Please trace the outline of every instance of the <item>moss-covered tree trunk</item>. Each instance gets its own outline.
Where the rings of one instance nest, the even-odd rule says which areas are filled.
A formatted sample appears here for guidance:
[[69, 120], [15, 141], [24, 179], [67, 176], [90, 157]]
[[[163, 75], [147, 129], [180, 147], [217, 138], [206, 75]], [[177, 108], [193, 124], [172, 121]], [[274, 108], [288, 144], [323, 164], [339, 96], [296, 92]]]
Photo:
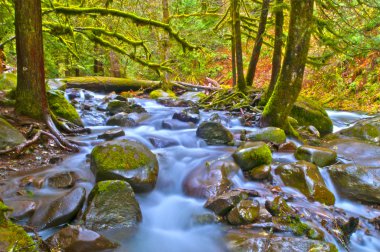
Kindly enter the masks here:
[[109, 52], [110, 64], [110, 68], [111, 76], [114, 77], [120, 78], [121, 77], [120, 64], [119, 58], [117, 54], [113, 51], [112, 50]]
[[95, 56], [94, 61], [94, 74], [98, 76], [104, 76], [104, 67], [103, 63], [99, 58], [99, 57], [103, 52], [103, 51], [97, 43], [95, 43], [94, 48], [94, 52]]
[[247, 76], [246, 78], [247, 86], [252, 86], [255, 76], [257, 66], [263, 42], [263, 38], [266, 28], [267, 19], [268, 15], [270, 0], [263, 0], [259, 25], [256, 37], [255, 42], [250, 61], [249, 66], [247, 70]]
[[283, 0], [276, 0], [275, 4], [275, 8], [277, 8], [275, 11], [275, 35], [274, 48], [272, 60], [272, 70], [270, 83], [264, 97], [263, 98], [263, 103], [266, 103], [271, 96], [273, 92], [276, 83], [281, 69], [282, 50], [283, 42], [283, 33], [284, 17], [283, 8], [280, 6], [283, 4]]
[[[235, 87], [237, 82], [236, 77], [236, 39], [234, 26], [232, 21], [231, 30], [231, 56], [232, 74], [232, 86]], [[234, 11], [231, 10], [231, 19], [233, 22], [234, 18]]]
[[[166, 62], [169, 58], [170, 57], [169, 52], [170, 43], [170, 39], [168, 34], [161, 34], [162, 38], [161, 45], [161, 56], [162, 62]], [[169, 11], [169, 0], [162, 0], [162, 22], [166, 24], [169, 24], [169, 20], [170, 16]], [[165, 72], [163, 77], [163, 81], [165, 85], [168, 83], [169, 83], [169, 79], [170, 77], [168, 72]]]
[[0, 74], [2, 74], [4, 72], [5, 68], [5, 57], [4, 50], [3, 46], [0, 46]]
[[246, 85], [243, 68], [242, 44], [241, 39], [241, 27], [240, 22], [241, 24], [240, 13], [240, 0], [232, 0], [232, 5], [231, 3], [232, 8], [231, 10], [233, 13], [233, 18], [232, 22], [235, 35], [235, 45], [236, 61], [237, 83], [237, 87], [239, 91], [244, 92], [246, 91]]
[[274, 89], [273, 93], [264, 109], [261, 120], [261, 126], [274, 126], [282, 128], [292, 133], [292, 129], [287, 118], [301, 90], [304, 72], [310, 41], [313, 19], [313, 10], [314, 0], [290, 0], [291, 5], [289, 29], [286, 50], [280, 75]]
[[38, 119], [43, 119], [45, 114], [48, 113], [48, 107], [46, 95], [44, 68], [42, 33], [41, 6], [41, 0], [15, 0], [15, 15], [16, 37], [17, 65], [17, 78], [16, 101], [16, 111], [21, 114], [29, 116]]

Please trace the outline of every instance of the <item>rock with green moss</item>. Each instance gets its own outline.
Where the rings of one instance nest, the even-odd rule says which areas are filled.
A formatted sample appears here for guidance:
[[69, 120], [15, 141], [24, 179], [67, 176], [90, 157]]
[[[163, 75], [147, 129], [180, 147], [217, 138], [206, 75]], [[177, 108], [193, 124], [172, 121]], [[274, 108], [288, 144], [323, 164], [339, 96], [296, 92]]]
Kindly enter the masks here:
[[133, 102], [116, 100], [111, 100], [108, 104], [106, 109], [109, 113], [110, 115], [114, 115], [122, 112], [127, 113], [145, 113], [146, 111], [142, 106]]
[[204, 93], [202, 92], [186, 92], [180, 96], [179, 99], [187, 101], [191, 101], [195, 103], [196, 103], [203, 98], [207, 97], [208, 96]]
[[303, 146], [298, 147], [295, 153], [295, 157], [299, 160], [304, 160], [315, 164], [320, 167], [331, 165], [335, 163], [337, 158], [337, 153], [336, 152], [332, 150], [327, 148], [319, 147], [305, 145]]
[[123, 228], [129, 231], [134, 231], [142, 220], [142, 216], [140, 208], [132, 188], [128, 182], [117, 180], [110, 180], [106, 181], [102, 181], [97, 183], [91, 192], [89, 196], [87, 207], [83, 215], [83, 222], [85, 227], [94, 231], [98, 231]]
[[253, 201], [249, 200], [242, 200], [228, 213], [227, 218], [228, 222], [233, 225], [241, 225], [254, 223], [259, 217], [260, 209], [260, 205], [258, 201], [254, 200]]
[[26, 141], [25, 137], [15, 128], [4, 119], [3, 120], [0, 116], [0, 150], [2, 150], [14, 147]]
[[248, 142], [242, 146], [232, 155], [235, 161], [240, 167], [244, 171], [249, 171], [258, 166], [263, 165], [270, 165], [272, 160], [272, 154], [269, 147], [263, 142]]
[[157, 89], [157, 90], [152, 91], [149, 95], [151, 99], [166, 98], [176, 98], [176, 96], [174, 92], [170, 90], [165, 91], [161, 89]]
[[232, 143], [234, 138], [233, 137], [232, 133], [220, 123], [216, 122], [206, 121], [201, 123], [197, 129], [196, 133], [197, 137], [204, 139], [207, 144], [210, 145], [227, 145]]
[[270, 176], [271, 170], [271, 166], [269, 165], [264, 165], [266, 164], [262, 165], [261, 165], [250, 170], [249, 175], [250, 178], [254, 180], [264, 180], [269, 178]]
[[156, 182], [159, 168], [157, 158], [145, 145], [133, 140], [113, 140], [97, 146], [91, 151], [91, 169], [94, 173], [97, 181], [110, 180], [125, 180], [132, 186], [135, 192], [148, 192], [154, 189]]
[[285, 185], [297, 189], [307, 197], [315, 200], [327, 205], [333, 205], [335, 202], [335, 197], [333, 193], [329, 191], [318, 169], [318, 167], [311, 163], [304, 161], [297, 161], [299, 162], [282, 165], [276, 168], [275, 173], [281, 177], [281, 179]]
[[372, 204], [380, 204], [380, 166], [372, 167], [364, 166], [353, 164], [343, 164], [341, 165], [334, 165], [329, 167], [328, 171], [333, 182], [339, 193], [348, 198]]
[[205, 204], [204, 207], [214, 212], [216, 215], [223, 216], [227, 215], [231, 209], [235, 207], [240, 201], [248, 198], [248, 194], [242, 191], [237, 190], [233, 190], [217, 196], [209, 198]]
[[297, 120], [298, 124], [301, 126], [308, 126], [312, 125], [317, 128], [321, 135], [325, 135], [332, 132], [333, 128], [333, 124], [327, 113], [323, 107], [315, 101], [309, 99], [304, 97], [299, 97], [295, 103], [290, 114], [290, 116]]
[[130, 115], [124, 112], [120, 112], [112, 116], [107, 120], [106, 125], [112, 126], [129, 127], [133, 127], [137, 126], [137, 124], [133, 119], [128, 116]]
[[79, 126], [83, 126], [83, 123], [78, 113], [75, 109], [65, 97], [63, 91], [57, 90], [51, 90], [47, 91], [47, 97], [50, 110], [52, 111], [55, 116], [62, 118], [66, 120]]
[[247, 139], [253, 141], [258, 141], [271, 142], [277, 144], [281, 144], [285, 142], [286, 141], [286, 137], [285, 133], [282, 129], [274, 127], [268, 127], [264, 128], [258, 129], [251, 133], [246, 136]]
[[12, 210], [8, 207], [0, 200], [0, 251], [23, 251], [34, 252], [38, 251], [36, 245], [34, 241], [25, 231], [22, 227], [15, 224], [10, 221], [7, 217], [7, 213]]
[[0, 74], [0, 90], [8, 90], [15, 89], [17, 85], [17, 75], [13, 73], [2, 73], [4, 74]]
[[376, 117], [362, 120], [358, 122], [353, 126], [342, 130], [335, 134], [351, 137], [354, 137], [363, 140], [380, 145], [380, 116]]

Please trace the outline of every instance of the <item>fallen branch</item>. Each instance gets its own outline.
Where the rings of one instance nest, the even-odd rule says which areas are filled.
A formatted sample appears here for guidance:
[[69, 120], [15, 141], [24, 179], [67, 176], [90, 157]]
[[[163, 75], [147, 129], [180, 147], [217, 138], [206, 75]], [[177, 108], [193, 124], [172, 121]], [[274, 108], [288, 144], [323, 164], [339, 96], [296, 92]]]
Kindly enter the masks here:
[[214, 87], [205, 86], [197, 85], [192, 84], [178, 81], [171, 82], [173, 83], [173, 84], [178, 86], [178, 84], [183, 86], [186, 87], [194, 89], [198, 89], [209, 90], [215, 91], [222, 90], [222, 88]]

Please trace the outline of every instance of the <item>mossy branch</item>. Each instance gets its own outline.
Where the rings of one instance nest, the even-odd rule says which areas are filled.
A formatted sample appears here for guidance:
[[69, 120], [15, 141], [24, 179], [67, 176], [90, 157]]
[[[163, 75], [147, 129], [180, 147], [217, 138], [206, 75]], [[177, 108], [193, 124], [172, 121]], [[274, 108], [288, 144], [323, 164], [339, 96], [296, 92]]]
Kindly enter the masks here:
[[[180, 44], [181, 44], [184, 50], [191, 50], [200, 49], [200, 47], [195, 45], [190, 44], [187, 40], [179, 35], [179, 32], [173, 30], [173, 28], [168, 24], [151, 19], [141, 17], [129, 12], [126, 12], [114, 9], [98, 8], [84, 8], [62, 7], [55, 7], [53, 11], [58, 14], [71, 15], [97, 14], [102, 15], [109, 15], [128, 19], [138, 25], [144, 25], [157, 27], [162, 29], [166, 31], [169, 35], [171, 37], [176, 40]], [[49, 9], [43, 9], [44, 14], [52, 10]]]

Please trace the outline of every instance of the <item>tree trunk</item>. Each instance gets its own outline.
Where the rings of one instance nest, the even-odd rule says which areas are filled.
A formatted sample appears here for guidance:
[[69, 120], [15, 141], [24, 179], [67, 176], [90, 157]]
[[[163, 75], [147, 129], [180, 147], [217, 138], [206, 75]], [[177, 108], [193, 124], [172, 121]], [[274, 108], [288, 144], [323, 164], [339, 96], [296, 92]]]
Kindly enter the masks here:
[[95, 43], [94, 48], [95, 55], [94, 62], [94, 74], [98, 76], [104, 76], [104, 66], [102, 62], [98, 59], [98, 56], [101, 55], [102, 51], [98, 44]]
[[4, 50], [3, 46], [0, 46], [0, 74], [2, 74], [4, 72], [5, 68], [5, 57]]
[[313, 18], [313, 10], [314, 0], [290, 0], [291, 5], [289, 29], [286, 49], [282, 69], [278, 80], [275, 86], [273, 93], [264, 109], [260, 123], [262, 127], [269, 126], [281, 127], [289, 133], [294, 133], [287, 119], [294, 104], [301, 90], [304, 72], [310, 41]]
[[[162, 34], [161, 48], [162, 62], [164, 62], [168, 60], [170, 56], [169, 53], [169, 49], [170, 43], [169, 45], [170, 40], [169, 36], [166, 34]], [[162, 5], [163, 23], [168, 24], [170, 16], [169, 15], [169, 0], [162, 0]], [[163, 80], [165, 84], [169, 82], [169, 73], [165, 72], [163, 77], [164, 79]]]
[[262, 8], [261, 12], [260, 21], [255, 42], [250, 61], [249, 66], [247, 72], [246, 83], [247, 81], [247, 86], [252, 86], [253, 84], [254, 79], [256, 71], [256, 68], [258, 63], [262, 45], [263, 43], [263, 36], [265, 32], [268, 14], [270, 0], [263, 0], [262, 4]]
[[[231, 55], [232, 73], [232, 79], [233, 81], [232, 86], [235, 87], [236, 85], [236, 48], [236, 38], [234, 26], [232, 21], [231, 30]], [[234, 12], [235, 11], [231, 10], [231, 20], [234, 20]]]
[[[265, 104], [269, 99], [272, 94], [280, 72], [281, 68], [282, 51], [283, 41], [283, 30], [284, 18], [283, 9], [281, 8], [275, 12], [275, 35], [274, 48], [272, 60], [272, 70], [270, 83], [262, 102]], [[283, 0], [276, 0], [276, 6], [283, 4]]]
[[17, 64], [17, 78], [16, 101], [16, 112], [33, 118], [43, 120], [45, 114], [49, 112], [46, 95], [44, 68], [42, 33], [41, 6], [41, 0], [15, 0], [15, 16], [16, 38]]
[[232, 7], [231, 11], [233, 12], [233, 27], [235, 34], [236, 61], [237, 75], [237, 87], [239, 91], [244, 92], [246, 91], [246, 85], [243, 68], [242, 46], [241, 40], [240, 19], [240, 1], [238, 0], [232, 0]]
[[111, 71], [111, 76], [114, 77], [120, 78], [121, 76], [120, 68], [120, 64], [118, 56], [115, 52], [111, 50], [109, 53], [110, 63], [110, 68], [111, 66], [110, 73]]

